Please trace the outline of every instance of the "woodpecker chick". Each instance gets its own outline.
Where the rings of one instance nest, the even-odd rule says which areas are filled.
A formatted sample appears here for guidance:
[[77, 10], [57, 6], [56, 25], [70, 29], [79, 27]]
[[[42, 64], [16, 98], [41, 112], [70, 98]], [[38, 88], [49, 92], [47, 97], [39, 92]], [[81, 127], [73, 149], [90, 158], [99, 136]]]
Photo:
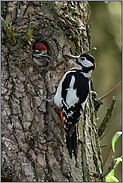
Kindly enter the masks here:
[[50, 57], [47, 53], [47, 49], [45, 45], [39, 41], [35, 41], [35, 43], [33, 45], [32, 52], [32, 56], [34, 63], [36, 63], [38, 66], [45, 67], [48, 65], [49, 59]]
[[64, 55], [73, 61], [75, 65], [75, 67], [65, 73], [60, 82], [55, 95], [51, 100], [43, 99], [53, 104], [54, 103], [57, 107], [58, 111], [60, 114], [62, 122], [66, 132], [66, 142], [70, 157], [72, 158], [72, 151], [74, 154], [76, 160], [77, 158], [77, 139], [76, 124], [77, 124], [84, 109], [87, 99], [89, 91], [89, 77], [90, 79], [92, 73], [96, 67], [95, 61], [94, 57], [89, 54], [85, 53], [82, 54], [78, 56], [68, 55], [69, 54]]

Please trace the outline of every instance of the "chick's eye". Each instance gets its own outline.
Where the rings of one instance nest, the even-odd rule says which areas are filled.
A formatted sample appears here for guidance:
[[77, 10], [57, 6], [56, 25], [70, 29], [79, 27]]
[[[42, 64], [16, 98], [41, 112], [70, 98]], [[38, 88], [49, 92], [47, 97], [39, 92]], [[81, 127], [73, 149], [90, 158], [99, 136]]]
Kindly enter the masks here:
[[36, 52], [38, 55], [39, 51], [40, 50], [35, 50], [35, 54]]

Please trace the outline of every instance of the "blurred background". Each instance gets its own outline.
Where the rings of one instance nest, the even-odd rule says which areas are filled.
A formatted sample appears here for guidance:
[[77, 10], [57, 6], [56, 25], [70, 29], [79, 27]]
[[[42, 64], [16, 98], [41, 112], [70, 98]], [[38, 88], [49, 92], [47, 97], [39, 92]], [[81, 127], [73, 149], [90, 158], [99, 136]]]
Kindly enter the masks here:
[[[92, 30], [91, 35], [92, 35], [91, 42], [91, 48], [96, 46], [97, 50], [91, 53], [95, 58], [96, 62], [96, 69], [93, 74], [92, 77], [94, 84], [94, 88], [98, 95], [98, 97], [101, 97], [111, 90], [114, 87], [122, 80], [122, 37], [121, 21], [122, 15], [121, 16], [122, 1], [89, 1], [90, 8], [91, 12]], [[105, 132], [110, 128], [108, 132], [101, 141], [101, 145], [107, 144], [107, 146], [102, 148], [103, 163], [104, 162], [110, 149], [111, 145], [111, 140], [113, 136], [117, 131], [121, 131], [122, 129], [121, 125], [122, 123], [121, 111], [122, 109], [121, 97], [122, 93], [122, 86], [120, 86], [112, 93], [109, 96], [102, 100], [103, 102], [98, 112], [98, 116], [99, 118], [98, 123], [98, 127], [99, 127], [107, 111], [106, 107], [107, 109], [110, 105], [114, 95], [117, 99], [116, 104], [112, 118], [108, 126], [105, 131]], [[104, 170], [109, 166], [112, 160], [112, 156], [116, 158], [122, 156], [122, 137], [120, 137], [116, 143], [115, 148], [115, 152], [111, 151], [110, 156], [107, 161], [104, 167]], [[120, 181], [122, 181], [122, 166], [121, 162], [115, 170], [115, 177]]]

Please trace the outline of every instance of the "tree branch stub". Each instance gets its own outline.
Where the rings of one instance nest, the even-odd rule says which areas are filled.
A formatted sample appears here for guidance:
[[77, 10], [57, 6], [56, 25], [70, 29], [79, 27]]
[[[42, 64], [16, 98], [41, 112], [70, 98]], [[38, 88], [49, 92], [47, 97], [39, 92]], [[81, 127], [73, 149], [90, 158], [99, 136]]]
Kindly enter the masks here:
[[14, 30], [12, 26], [6, 21], [2, 18], [4, 17], [1, 17], [1, 23], [5, 30], [7, 34], [12, 46], [14, 46], [16, 43], [15, 35], [14, 34]]
[[113, 114], [113, 109], [114, 111], [116, 101], [116, 97], [113, 96], [112, 101], [109, 108], [108, 107], [107, 112], [98, 130], [98, 134], [100, 138], [103, 133], [105, 129], [108, 125], [111, 118]]

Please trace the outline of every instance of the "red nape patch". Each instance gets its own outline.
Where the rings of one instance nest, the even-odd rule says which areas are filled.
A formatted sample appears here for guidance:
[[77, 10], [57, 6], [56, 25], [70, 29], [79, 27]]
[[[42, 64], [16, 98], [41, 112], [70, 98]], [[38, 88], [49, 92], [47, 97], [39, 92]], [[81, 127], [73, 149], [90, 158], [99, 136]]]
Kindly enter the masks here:
[[35, 43], [34, 46], [35, 49], [40, 51], [43, 50], [47, 50], [46, 46], [42, 43], [40, 41], [39, 43]]
[[96, 70], [96, 63], [94, 61], [94, 67]]

